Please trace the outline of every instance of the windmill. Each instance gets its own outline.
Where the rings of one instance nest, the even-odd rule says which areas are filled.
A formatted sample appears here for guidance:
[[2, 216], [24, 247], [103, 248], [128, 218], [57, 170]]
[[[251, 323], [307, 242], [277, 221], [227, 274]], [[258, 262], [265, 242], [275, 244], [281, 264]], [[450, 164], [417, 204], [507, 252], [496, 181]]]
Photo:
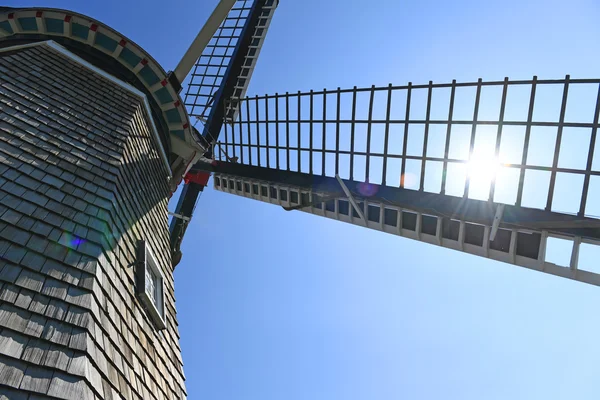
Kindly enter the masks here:
[[[168, 73], [138, 44], [97, 20], [71, 11], [46, 8], [0, 8], [0, 379], [0, 395], [10, 398], [48, 397], [69, 399], [122, 398], [186, 398], [175, 311], [173, 269], [181, 258], [180, 247], [199, 195], [211, 179], [216, 190], [268, 203], [288, 211], [308, 213], [588, 283], [600, 285], [600, 274], [577, 268], [580, 249], [599, 244], [599, 220], [589, 216], [600, 168], [594, 160], [600, 104], [599, 79], [519, 80], [435, 83], [327, 90], [246, 97], [248, 85], [279, 1], [275, 0], [221, 0], [176, 68]], [[574, 86], [592, 85], [596, 98], [591, 115], [572, 117], [569, 100]], [[558, 115], [540, 119], [536, 112], [541, 87], [560, 87]], [[545, 260], [545, 250], [554, 237], [570, 242], [572, 250], [569, 264], [561, 267]], [[509, 118], [506, 112], [514, 87], [528, 91], [522, 118]], [[480, 112], [483, 94], [489, 87], [499, 90], [496, 116], [484, 118]], [[541, 128], [553, 130], [552, 144], [541, 149], [534, 144]], [[584, 145], [564, 149], [577, 129], [588, 133]], [[168, 202], [182, 180], [184, 184], [174, 213], [168, 213]], [[441, 118], [433, 104], [440, 91], [446, 93]], [[457, 119], [454, 110], [470, 108], [469, 119]], [[562, 195], [567, 190], [576, 195], [565, 210]], [[413, 115], [419, 96], [423, 99], [423, 117]], [[464, 88], [473, 93], [466, 103], [458, 100]], [[534, 159], [541, 153], [550, 160], [544, 165]], [[523, 134], [507, 140], [513, 127]]]
[[[211, 72], [222, 66], [218, 45], [208, 45], [196, 63], [184, 99], [190, 116], [199, 120], [210, 148], [190, 169], [171, 226], [173, 252], [177, 252], [199, 194], [206, 185], [210, 173], [215, 190], [272, 204], [289, 211], [308, 213], [596, 285], [600, 284], [600, 274], [577, 267], [581, 247], [598, 245], [600, 222], [589, 215], [588, 204], [592, 204], [596, 176], [600, 173], [594, 161], [599, 105], [597, 100], [592, 116], [568, 113], [569, 93], [583, 86], [594, 86], [599, 100], [598, 79], [544, 79], [459, 82], [412, 84], [326, 90], [244, 97], [272, 12], [265, 11], [254, 33], [239, 36], [246, 56], [243, 61], [234, 56], [229, 59], [228, 73], [217, 77]], [[546, 247], [555, 239], [568, 241], [571, 252], [569, 265], [557, 265], [546, 260]], [[539, 115], [539, 109], [551, 100], [535, 94], [549, 87], [561, 89], [555, 100], [560, 106], [558, 115]], [[516, 91], [528, 94], [518, 105], [522, 111], [519, 117], [507, 116], [506, 109], [516, 105], [511, 96]], [[497, 92], [497, 102], [482, 115], [482, 92]], [[540, 149], [536, 141], [543, 130], [552, 132], [552, 146]], [[569, 150], [567, 145], [583, 131], [588, 135], [585, 144]], [[576, 199], [565, 202], [560, 197], [563, 192], [574, 190]], [[469, 119], [457, 118], [455, 109], [468, 109]], [[219, 86], [214, 88], [212, 78], [222, 77]], [[539, 152], [549, 162], [539, 163]], [[218, 31], [213, 40], [220, 41], [223, 37]], [[263, 7], [277, 6], [266, 1]], [[416, 116], [416, 107], [425, 112]]]

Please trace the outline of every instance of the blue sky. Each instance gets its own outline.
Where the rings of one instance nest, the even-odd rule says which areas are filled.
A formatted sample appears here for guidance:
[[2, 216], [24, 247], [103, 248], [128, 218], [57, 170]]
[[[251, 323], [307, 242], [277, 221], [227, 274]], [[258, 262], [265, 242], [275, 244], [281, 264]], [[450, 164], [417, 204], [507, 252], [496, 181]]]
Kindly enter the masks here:
[[[600, 395], [600, 347], [598, 343], [600, 288], [590, 286], [416, 242], [229, 195], [208, 189], [202, 196], [183, 246], [184, 257], [175, 274], [182, 348], [190, 399], [324, 400], [335, 399], [554, 399], [597, 399]], [[366, 3], [358, 0], [281, 0], [248, 91], [249, 95], [324, 88], [436, 82], [532, 78], [596, 77], [600, 60], [598, 48], [600, 5], [592, 0], [554, 1], [382, 1]], [[71, 9], [95, 17], [140, 43], [167, 69], [173, 69], [217, 1], [159, 3], [152, 0], [144, 3], [116, 1], [88, 2], [65, 0], [34, 4]]]

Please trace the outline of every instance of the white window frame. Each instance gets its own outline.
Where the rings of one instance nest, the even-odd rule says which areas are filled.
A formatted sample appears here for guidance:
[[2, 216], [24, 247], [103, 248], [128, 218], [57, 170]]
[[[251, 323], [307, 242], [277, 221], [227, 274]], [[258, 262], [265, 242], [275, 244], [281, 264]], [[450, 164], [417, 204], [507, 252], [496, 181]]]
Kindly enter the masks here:
[[[138, 243], [138, 250], [136, 268], [136, 293], [145, 307], [147, 313], [154, 323], [157, 329], [161, 330], [166, 328], [165, 310], [164, 281], [164, 277], [156, 259], [152, 253], [146, 241], [140, 240]], [[146, 289], [147, 283], [148, 271], [158, 279], [154, 287], [154, 295], [149, 294]]]

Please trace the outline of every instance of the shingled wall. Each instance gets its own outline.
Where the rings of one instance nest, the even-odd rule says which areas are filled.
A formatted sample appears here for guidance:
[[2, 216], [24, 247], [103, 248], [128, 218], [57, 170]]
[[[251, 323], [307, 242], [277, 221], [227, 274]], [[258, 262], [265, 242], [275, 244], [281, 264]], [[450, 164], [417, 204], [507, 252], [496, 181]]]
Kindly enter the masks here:
[[[186, 397], [178, 337], [167, 221], [168, 171], [159, 156], [158, 144], [151, 135], [148, 116], [139, 97], [44, 44], [0, 53], [0, 399], [37, 399], [42, 398], [81, 399], [178, 399]], [[136, 241], [147, 240], [165, 275], [165, 310], [167, 330], [156, 330], [135, 294], [134, 264]]]

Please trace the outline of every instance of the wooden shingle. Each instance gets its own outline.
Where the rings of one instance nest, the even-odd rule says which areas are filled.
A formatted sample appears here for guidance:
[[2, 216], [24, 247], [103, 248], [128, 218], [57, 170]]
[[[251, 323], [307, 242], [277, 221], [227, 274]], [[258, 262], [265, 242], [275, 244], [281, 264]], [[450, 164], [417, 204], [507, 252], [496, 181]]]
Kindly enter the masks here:
[[47, 393], [49, 388], [53, 373], [52, 371], [47, 369], [35, 366], [29, 365], [26, 370], [20, 385], [20, 389], [35, 392], [43, 393]]
[[0, 382], [4, 385], [10, 386], [11, 387], [18, 388], [20, 384], [23, 377], [26, 366], [24, 362], [0, 355]]
[[20, 358], [29, 339], [25, 336], [16, 332], [12, 331], [8, 329], [3, 329], [0, 333], [0, 354], [18, 359]]
[[50, 396], [58, 397], [67, 400], [93, 400], [94, 396], [92, 391], [83, 378], [70, 375], [65, 373], [55, 372], [51, 381], [47, 394]]

